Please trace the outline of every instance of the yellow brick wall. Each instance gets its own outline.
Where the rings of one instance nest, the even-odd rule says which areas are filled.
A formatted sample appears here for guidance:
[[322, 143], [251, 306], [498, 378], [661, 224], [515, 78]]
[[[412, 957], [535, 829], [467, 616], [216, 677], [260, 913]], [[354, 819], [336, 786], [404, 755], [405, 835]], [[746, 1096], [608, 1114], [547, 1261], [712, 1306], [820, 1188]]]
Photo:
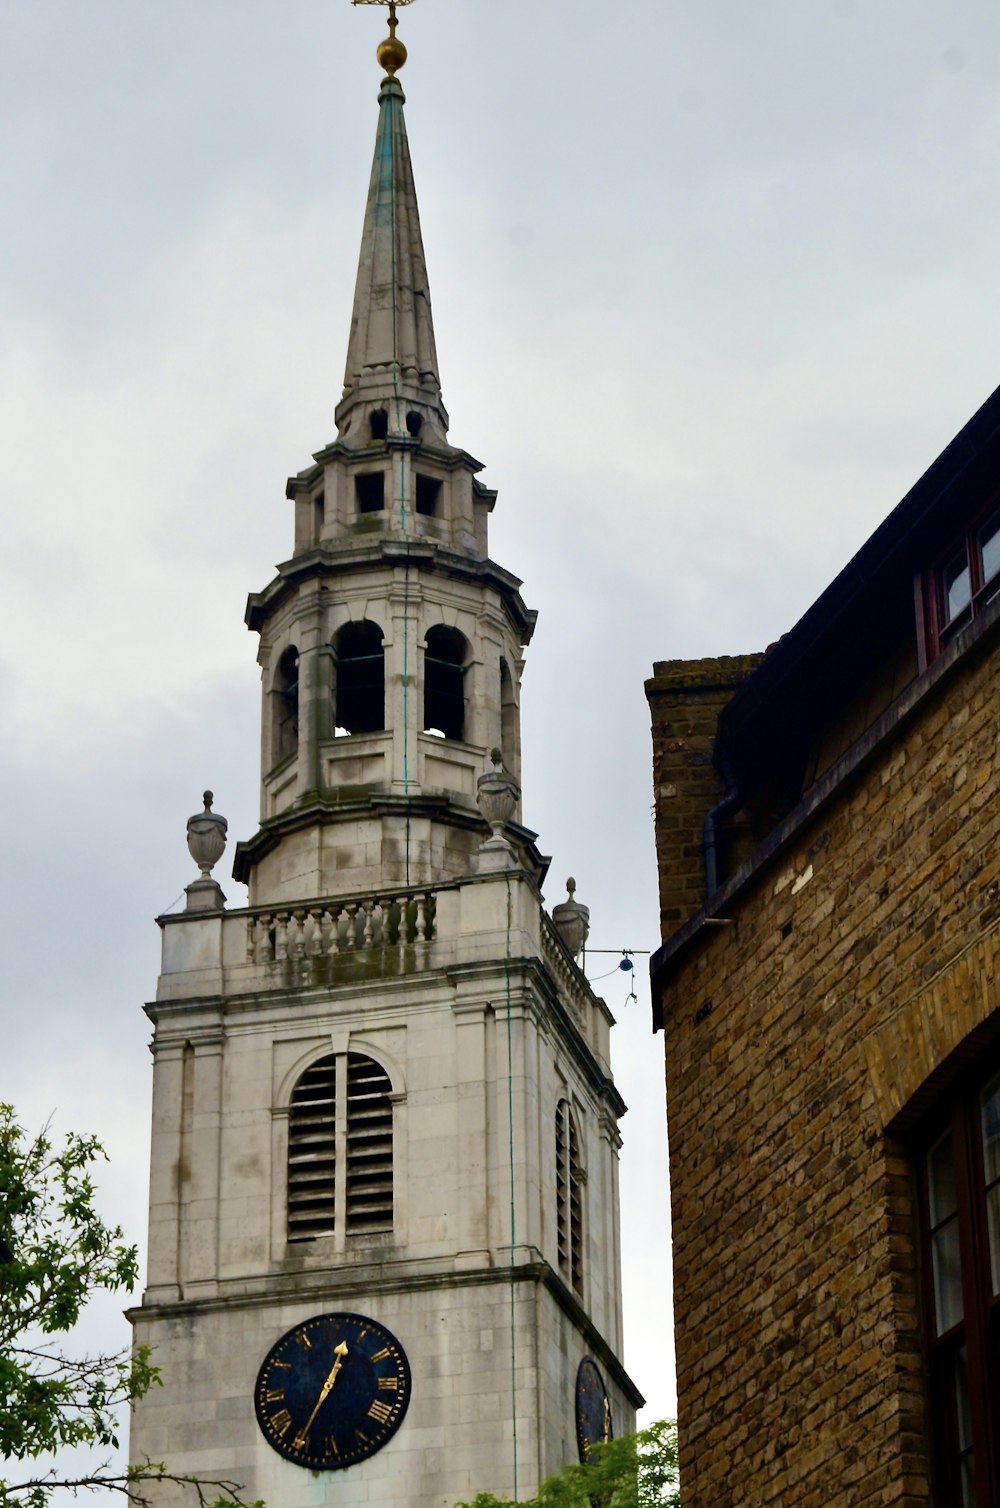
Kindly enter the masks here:
[[725, 796], [725, 784], [712, 765], [712, 753], [719, 713], [762, 656], [744, 655], [689, 661], [659, 661], [645, 687], [652, 725], [656, 835], [662, 937], [666, 937], [701, 906], [705, 898], [705, 869], [703, 853], [703, 825], [705, 813]]
[[752, 878], [724, 913], [734, 922], [704, 930], [677, 963], [664, 995], [683, 1508], [929, 1505], [909, 1125], [972, 1033], [996, 1017], [995, 952], [1000, 956], [1000, 806], [996, 746], [1000, 721], [1000, 656], [985, 654], [936, 689], [870, 764], [797, 834], [790, 848]]

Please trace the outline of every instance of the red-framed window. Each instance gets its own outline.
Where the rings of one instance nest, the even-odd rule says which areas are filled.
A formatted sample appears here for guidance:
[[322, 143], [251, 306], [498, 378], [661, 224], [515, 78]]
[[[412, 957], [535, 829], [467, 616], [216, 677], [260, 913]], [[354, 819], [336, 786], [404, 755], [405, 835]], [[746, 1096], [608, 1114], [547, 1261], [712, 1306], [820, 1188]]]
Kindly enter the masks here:
[[995, 1071], [956, 1096], [936, 1123], [920, 1157], [921, 1211], [924, 1305], [929, 1371], [929, 1409], [933, 1448], [936, 1508], [1000, 1508], [997, 1468], [1000, 1464], [1000, 1072]]
[[923, 583], [926, 649], [928, 662], [940, 655], [952, 639], [1000, 595], [1000, 508], [995, 497], [992, 507], [966, 531], [926, 574]]

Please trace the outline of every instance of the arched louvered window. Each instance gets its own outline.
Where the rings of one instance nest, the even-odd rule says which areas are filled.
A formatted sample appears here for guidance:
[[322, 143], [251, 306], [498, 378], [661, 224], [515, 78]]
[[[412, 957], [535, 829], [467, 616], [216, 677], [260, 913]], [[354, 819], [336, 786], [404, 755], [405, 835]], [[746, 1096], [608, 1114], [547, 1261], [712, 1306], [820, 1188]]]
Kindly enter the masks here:
[[582, 1190], [584, 1175], [580, 1157], [579, 1137], [574, 1117], [567, 1100], [560, 1100], [556, 1112], [556, 1199], [558, 1260], [560, 1271], [578, 1295], [583, 1294], [583, 1223]]
[[344, 1233], [353, 1236], [391, 1231], [393, 1215], [393, 1157], [391, 1083], [383, 1067], [360, 1053], [328, 1055], [311, 1065], [296, 1083], [290, 1102], [288, 1146], [288, 1240], [301, 1241]]
[[347, 1054], [347, 1161], [346, 1204], [347, 1234], [392, 1230], [392, 1124], [391, 1085], [385, 1071], [373, 1061], [359, 1054]]

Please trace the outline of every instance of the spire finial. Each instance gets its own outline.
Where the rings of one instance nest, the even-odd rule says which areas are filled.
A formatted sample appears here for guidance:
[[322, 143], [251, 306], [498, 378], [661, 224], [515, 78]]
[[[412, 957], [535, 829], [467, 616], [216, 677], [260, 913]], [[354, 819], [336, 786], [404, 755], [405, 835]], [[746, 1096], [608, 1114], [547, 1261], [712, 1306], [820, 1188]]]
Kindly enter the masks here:
[[376, 52], [386, 71], [379, 90], [379, 119], [360, 255], [342, 398], [334, 411], [340, 440], [353, 449], [367, 447], [374, 438], [418, 438], [425, 444], [447, 446], [448, 416], [442, 400], [426, 266], [403, 110], [405, 95], [395, 72], [402, 65], [406, 50], [395, 34], [398, 7], [413, 0], [352, 0], [357, 4], [383, 4], [389, 9], [389, 34]]
[[388, 24], [389, 37], [381, 42], [376, 50], [377, 61], [383, 67], [388, 78], [394, 78], [398, 70], [405, 64], [407, 57], [407, 48], [396, 36], [398, 21], [396, 12], [397, 6], [412, 3], [412, 0], [352, 0], [352, 4], [378, 4], [387, 5], [389, 10]]

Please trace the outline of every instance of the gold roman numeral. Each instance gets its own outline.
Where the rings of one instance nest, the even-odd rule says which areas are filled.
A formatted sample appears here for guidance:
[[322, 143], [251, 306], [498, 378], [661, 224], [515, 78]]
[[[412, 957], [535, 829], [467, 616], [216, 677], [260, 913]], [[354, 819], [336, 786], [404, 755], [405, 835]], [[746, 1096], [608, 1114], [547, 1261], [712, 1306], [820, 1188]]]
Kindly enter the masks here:
[[360, 1428], [355, 1428], [355, 1437], [361, 1442], [366, 1445], [370, 1443], [369, 1439]]
[[390, 1350], [386, 1347], [384, 1347], [371, 1357], [371, 1361], [376, 1363], [390, 1356]]
[[391, 1406], [379, 1400], [374, 1400], [368, 1410], [368, 1416], [374, 1419], [381, 1424], [387, 1423], [392, 1414], [393, 1410]]
[[296, 1341], [302, 1349], [307, 1351], [312, 1349], [312, 1344], [307, 1334], [303, 1332], [299, 1332], [296, 1336]]
[[274, 1433], [283, 1438], [292, 1425], [293, 1422], [292, 1417], [287, 1409], [282, 1409], [277, 1414], [270, 1416], [269, 1423]]
[[378, 1390], [385, 1391], [398, 1391], [399, 1381], [397, 1376], [390, 1377], [378, 1378], [377, 1382]]
[[265, 1392], [265, 1402], [271, 1403], [284, 1400], [285, 1392], [283, 1388], [274, 1388]]
[[292, 1370], [292, 1364], [284, 1361], [276, 1360], [272, 1362], [272, 1367], [284, 1370]]
[[340, 1459], [340, 1453], [334, 1436], [326, 1436], [324, 1439], [323, 1454], [325, 1459]]

